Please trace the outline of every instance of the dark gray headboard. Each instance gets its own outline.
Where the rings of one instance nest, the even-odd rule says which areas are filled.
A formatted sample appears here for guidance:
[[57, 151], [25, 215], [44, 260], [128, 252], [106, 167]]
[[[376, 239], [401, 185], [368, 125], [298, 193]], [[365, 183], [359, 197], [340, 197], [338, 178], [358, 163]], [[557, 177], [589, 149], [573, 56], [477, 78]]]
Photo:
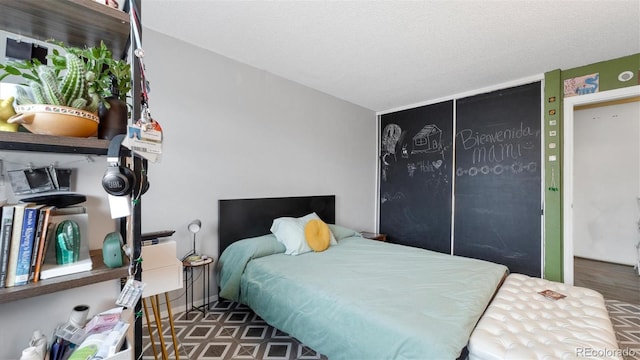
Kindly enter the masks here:
[[284, 216], [293, 217], [300, 217], [314, 212], [326, 223], [335, 223], [335, 195], [324, 195], [320, 196], [289, 197], [273, 198], [233, 199], [219, 200], [218, 220], [219, 255], [232, 243], [241, 239], [259, 236], [270, 233], [270, 229], [273, 219]]

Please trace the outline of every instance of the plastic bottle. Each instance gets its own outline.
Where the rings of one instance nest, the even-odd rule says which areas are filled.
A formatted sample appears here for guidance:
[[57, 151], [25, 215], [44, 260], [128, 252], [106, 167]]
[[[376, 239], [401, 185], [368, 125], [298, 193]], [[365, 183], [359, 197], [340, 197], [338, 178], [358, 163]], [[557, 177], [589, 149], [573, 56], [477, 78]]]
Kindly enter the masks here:
[[30, 346], [24, 349], [20, 358], [20, 360], [44, 360], [47, 352], [47, 340], [44, 334], [39, 330], [35, 330], [30, 340], [29, 344]]
[[20, 359], [21, 360], [43, 360], [43, 357], [40, 357], [40, 355], [37, 351], [35, 346], [31, 346], [26, 348], [22, 351], [22, 353]]

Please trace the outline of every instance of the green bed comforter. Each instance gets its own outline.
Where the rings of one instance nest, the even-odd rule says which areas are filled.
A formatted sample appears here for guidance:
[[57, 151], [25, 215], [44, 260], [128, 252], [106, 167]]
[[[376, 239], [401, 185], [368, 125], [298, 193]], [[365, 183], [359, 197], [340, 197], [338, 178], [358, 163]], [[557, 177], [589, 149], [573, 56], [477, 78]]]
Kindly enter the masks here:
[[334, 359], [456, 359], [466, 345], [471, 333], [506, 271], [506, 267], [488, 262], [371, 240], [355, 236], [342, 239], [325, 251], [292, 256], [283, 254], [284, 250], [272, 234], [257, 238], [243, 240], [230, 246], [220, 258], [219, 279], [221, 297], [246, 304], [268, 323], [288, 333], [315, 350]]

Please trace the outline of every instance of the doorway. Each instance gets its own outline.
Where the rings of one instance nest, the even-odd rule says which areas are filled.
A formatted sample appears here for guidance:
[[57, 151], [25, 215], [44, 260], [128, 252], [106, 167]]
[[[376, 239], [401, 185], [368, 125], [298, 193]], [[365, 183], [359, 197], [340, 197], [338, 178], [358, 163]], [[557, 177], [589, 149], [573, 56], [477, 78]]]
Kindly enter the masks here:
[[[634, 247], [638, 237], [635, 223], [638, 219], [638, 201], [633, 198], [640, 196], [640, 184], [638, 180], [640, 165], [637, 143], [640, 136], [640, 128], [635, 115], [635, 126], [628, 121], [626, 130], [614, 128], [612, 119], [603, 119], [611, 106], [629, 104], [633, 107], [640, 103], [640, 85], [598, 93], [568, 98], [564, 100], [563, 203], [564, 282], [573, 285], [574, 279], [574, 256], [578, 255], [609, 262], [634, 263], [638, 261]], [[622, 136], [635, 139], [636, 144], [629, 144], [631, 148], [635, 146], [635, 154], [628, 156], [630, 150], [621, 145], [624, 140], [620, 141]], [[616, 183], [625, 171], [637, 173], [621, 185]], [[589, 110], [598, 108], [584, 116], [576, 111]], [[576, 118], [591, 120], [580, 124], [576, 124]], [[614, 225], [615, 220], [621, 224], [630, 223], [627, 227], [623, 225]], [[584, 136], [592, 137], [585, 142]], [[629, 164], [626, 168], [622, 158]], [[589, 141], [596, 141], [591, 147]], [[588, 128], [591, 124], [595, 128]], [[627, 239], [620, 239], [623, 235]]]

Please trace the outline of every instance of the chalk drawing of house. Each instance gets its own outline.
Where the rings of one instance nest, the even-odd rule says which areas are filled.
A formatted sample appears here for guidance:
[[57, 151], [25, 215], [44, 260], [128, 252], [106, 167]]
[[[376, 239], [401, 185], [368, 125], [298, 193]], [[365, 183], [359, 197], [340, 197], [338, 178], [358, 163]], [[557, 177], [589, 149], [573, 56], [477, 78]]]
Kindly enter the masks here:
[[441, 150], [442, 144], [441, 146], [442, 132], [436, 125], [431, 124], [425, 126], [413, 137], [413, 141], [412, 154], [421, 153], [435, 152]]

